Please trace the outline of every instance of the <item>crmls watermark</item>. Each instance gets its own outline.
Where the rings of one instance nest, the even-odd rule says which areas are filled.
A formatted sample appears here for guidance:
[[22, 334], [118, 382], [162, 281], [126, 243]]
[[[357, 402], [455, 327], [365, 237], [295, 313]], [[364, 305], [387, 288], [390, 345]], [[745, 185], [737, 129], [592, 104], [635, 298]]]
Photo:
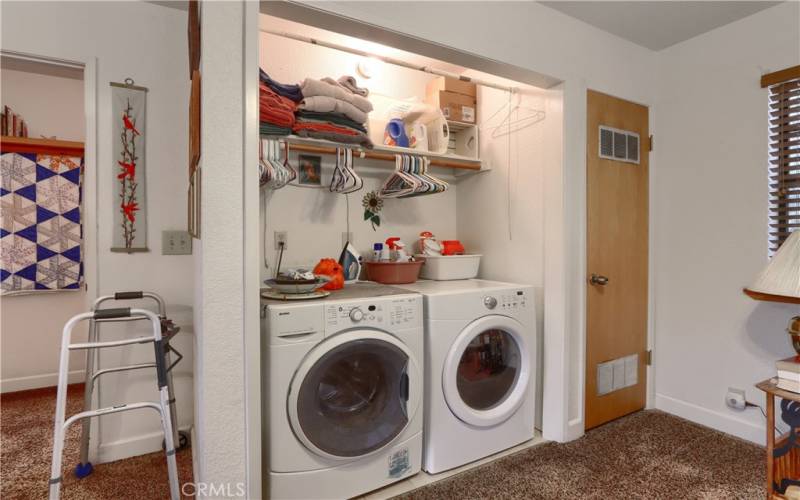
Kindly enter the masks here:
[[246, 491], [244, 483], [205, 483], [201, 482], [197, 483], [187, 482], [182, 485], [181, 492], [184, 496], [194, 496], [200, 498], [230, 498], [245, 497]]

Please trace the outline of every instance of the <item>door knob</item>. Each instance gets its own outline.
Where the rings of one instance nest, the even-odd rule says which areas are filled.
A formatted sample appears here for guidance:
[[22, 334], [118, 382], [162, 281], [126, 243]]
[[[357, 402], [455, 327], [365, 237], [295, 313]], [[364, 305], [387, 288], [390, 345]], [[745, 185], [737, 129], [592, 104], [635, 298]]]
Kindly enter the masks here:
[[605, 286], [609, 282], [609, 278], [605, 276], [599, 275], [593, 273], [589, 281], [593, 285]]

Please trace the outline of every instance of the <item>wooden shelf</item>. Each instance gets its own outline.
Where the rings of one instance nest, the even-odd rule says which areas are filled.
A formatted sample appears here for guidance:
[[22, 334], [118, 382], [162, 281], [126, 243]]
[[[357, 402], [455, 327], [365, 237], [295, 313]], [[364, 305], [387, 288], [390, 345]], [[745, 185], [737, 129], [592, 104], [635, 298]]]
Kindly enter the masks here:
[[26, 138], [7, 136], [0, 136], [0, 152], [5, 153], [9, 152], [22, 153], [32, 153], [53, 155], [84, 156], [84, 143], [80, 142], [45, 139]]
[[264, 136], [289, 143], [290, 149], [294, 151], [321, 154], [336, 154], [336, 147], [345, 147], [353, 150], [354, 154], [363, 158], [395, 162], [395, 154], [408, 154], [427, 157], [431, 160], [431, 166], [450, 168], [473, 171], [482, 171], [482, 164], [480, 160], [451, 154], [440, 154], [420, 151], [415, 149], [377, 145], [370, 150], [357, 145], [345, 144], [319, 139], [307, 138], [295, 136], [276, 136], [266, 135]]

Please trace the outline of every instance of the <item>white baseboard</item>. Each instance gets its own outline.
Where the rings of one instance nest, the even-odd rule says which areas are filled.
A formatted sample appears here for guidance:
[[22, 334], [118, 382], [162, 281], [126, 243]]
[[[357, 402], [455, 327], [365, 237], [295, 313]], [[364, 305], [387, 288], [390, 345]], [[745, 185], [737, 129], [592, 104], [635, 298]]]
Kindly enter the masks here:
[[[657, 409], [661, 410], [705, 426], [727, 433], [763, 446], [766, 438], [766, 431], [764, 426], [760, 426], [732, 415], [719, 412], [661, 394], [656, 394], [655, 405]], [[754, 409], [745, 411], [758, 411]]]
[[567, 427], [565, 438], [565, 442], [572, 441], [577, 439], [583, 436], [585, 432], [584, 422], [582, 418], [577, 418], [569, 421]]
[[[106, 443], [101, 443], [97, 450], [96, 463], [105, 463], [154, 452], [162, 451], [163, 432], [158, 431]], [[188, 431], [192, 429], [189, 425], [184, 427], [179, 427], [179, 431]]]
[[[39, 388], [54, 387], [58, 385], [58, 373], [49, 373], [45, 374], [22, 377], [12, 378], [0, 380], [0, 393], [14, 392]], [[85, 373], [84, 369], [69, 371], [68, 378], [68, 383], [72, 384], [84, 381]]]

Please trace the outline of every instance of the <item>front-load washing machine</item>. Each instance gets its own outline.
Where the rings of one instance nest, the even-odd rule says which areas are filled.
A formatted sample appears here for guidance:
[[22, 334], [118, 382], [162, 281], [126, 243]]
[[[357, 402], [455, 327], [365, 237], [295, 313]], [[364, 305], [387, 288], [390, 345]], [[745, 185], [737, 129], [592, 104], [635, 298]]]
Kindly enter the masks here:
[[425, 425], [423, 469], [431, 473], [438, 473], [477, 460], [534, 438], [535, 412], [535, 383], [536, 335], [533, 287], [481, 280], [460, 280], [455, 281], [422, 281], [401, 287], [423, 294], [425, 309], [425, 348], [426, 352], [424, 409]]
[[415, 474], [420, 471], [422, 450], [423, 336], [423, 306], [420, 294], [381, 285], [358, 283], [333, 293], [328, 298], [301, 302], [284, 302], [262, 299], [263, 375], [265, 434], [270, 499], [325, 499], [354, 497]]

